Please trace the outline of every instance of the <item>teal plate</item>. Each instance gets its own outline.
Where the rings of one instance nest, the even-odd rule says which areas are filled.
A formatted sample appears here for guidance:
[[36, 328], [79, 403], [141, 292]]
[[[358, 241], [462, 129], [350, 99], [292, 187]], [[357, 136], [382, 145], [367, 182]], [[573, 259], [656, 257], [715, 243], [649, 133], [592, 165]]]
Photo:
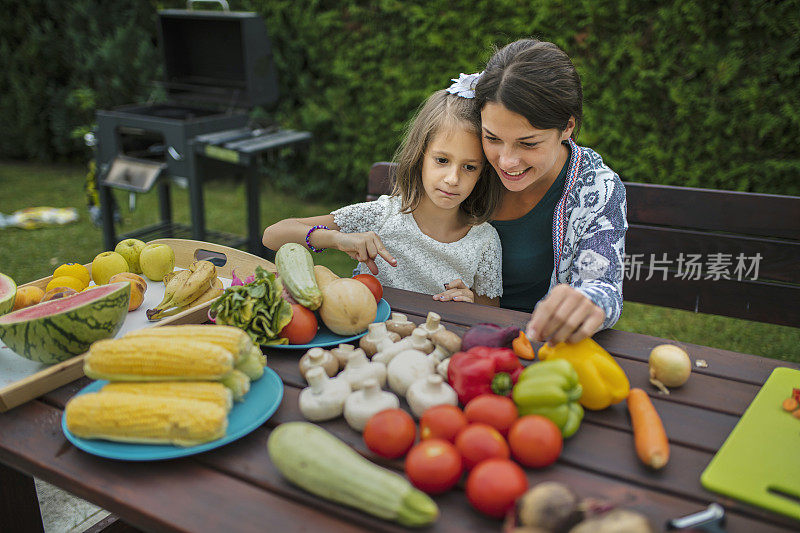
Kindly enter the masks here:
[[[311, 342], [307, 344], [297, 345], [283, 344], [285, 345], [264, 345], [265, 348], [288, 349], [308, 349], [314, 347], [325, 347], [338, 345], [338, 344], [351, 342], [360, 338], [366, 334], [367, 330], [359, 334], [350, 337], [338, 335], [330, 331], [320, 320], [320, 327], [317, 334]], [[391, 309], [388, 303], [385, 299], [381, 299], [377, 307], [376, 317], [373, 322], [383, 322], [390, 319]]]
[[[148, 461], [169, 459], [193, 455], [220, 447], [247, 435], [260, 426], [274, 414], [281, 402], [283, 395], [283, 385], [278, 375], [268, 367], [261, 378], [251, 383], [251, 388], [242, 402], [236, 402], [228, 415], [228, 423], [227, 434], [222, 438], [206, 443], [189, 447], [182, 447], [170, 445], [125, 443], [103, 440], [93, 440], [78, 438], [67, 429], [66, 417], [62, 415], [62, 429], [67, 439], [78, 448], [88, 453], [102, 457], [128, 461]], [[108, 382], [101, 380], [89, 384], [76, 394], [78, 395], [98, 391]]]

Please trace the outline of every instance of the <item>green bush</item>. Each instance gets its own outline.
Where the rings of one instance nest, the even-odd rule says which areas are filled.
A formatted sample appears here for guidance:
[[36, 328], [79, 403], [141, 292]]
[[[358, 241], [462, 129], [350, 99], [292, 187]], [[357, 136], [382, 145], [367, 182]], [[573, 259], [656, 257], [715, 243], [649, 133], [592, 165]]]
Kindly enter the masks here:
[[152, 82], [159, 77], [160, 67], [156, 46], [156, 3], [127, 0], [100, 3], [92, 0], [74, 0], [67, 2], [31, 0], [23, 2], [12, 2], [11, 12], [0, 17], [0, 103], [0, 124], [5, 125], [0, 136], [0, 157], [50, 161], [88, 155], [81, 136], [92, 127], [95, 109], [103, 109], [146, 98], [154, 91]]
[[[326, 195], [343, 201], [363, 197], [365, 180], [370, 163], [391, 158], [409, 117], [430, 92], [448, 86], [450, 77], [479, 70], [496, 46], [527, 35], [555, 42], [571, 55], [582, 77], [585, 95], [585, 122], [578, 142], [595, 148], [624, 180], [799, 195], [800, 155], [793, 133], [800, 130], [800, 67], [800, 1], [766, 2], [743, 0], [722, 3], [709, 0], [675, 1], [668, 3], [595, 0], [520, 2], [513, 0], [401, 0], [357, 1], [233, 0], [232, 9], [257, 11], [264, 16], [274, 46], [282, 96], [274, 115], [283, 126], [312, 131], [314, 138], [309, 151], [285, 159], [269, 173], [276, 183], [307, 195]], [[28, 2], [0, 23], [0, 58], [10, 78], [0, 83], [3, 94], [10, 90], [13, 98], [0, 101], [0, 121], [24, 111], [15, 138], [0, 138], [0, 157], [52, 158], [74, 154], [78, 148], [70, 133], [92, 121], [86, 111], [90, 102], [101, 108], [146, 98], [150, 90], [146, 82], [157, 77], [158, 61], [154, 43], [156, 7], [152, 3], [118, 2], [99, 8], [89, 0], [66, 3]], [[84, 54], [60, 54], [61, 38]], [[8, 52], [15, 35], [25, 37], [18, 54]], [[167, 7], [182, 7], [184, 2], [164, 2]]]

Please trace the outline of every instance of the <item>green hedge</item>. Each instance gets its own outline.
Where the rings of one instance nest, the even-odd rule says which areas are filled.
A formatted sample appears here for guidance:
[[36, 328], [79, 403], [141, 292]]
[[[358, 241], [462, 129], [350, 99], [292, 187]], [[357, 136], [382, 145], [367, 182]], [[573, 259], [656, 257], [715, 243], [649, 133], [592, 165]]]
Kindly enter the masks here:
[[[624, 180], [800, 195], [800, 150], [794, 136], [800, 129], [800, 16], [800, 1], [766, 2], [743, 0], [723, 3], [710, 0], [678, 1], [668, 3], [595, 0], [520, 2], [513, 0], [399, 0], [359, 1], [233, 0], [232, 9], [257, 11], [264, 16], [275, 47], [283, 99], [274, 113], [281, 125], [313, 131], [314, 139], [308, 151], [287, 158], [270, 173], [277, 183], [307, 195], [329, 195], [343, 200], [362, 197], [366, 174], [372, 161], [390, 159], [410, 115], [431, 91], [447, 86], [451, 77], [478, 70], [496, 46], [527, 35], [555, 42], [572, 56], [584, 81], [585, 121], [578, 143], [594, 147]], [[0, 105], [0, 120], [6, 122], [24, 111], [12, 138], [0, 137], [0, 157], [53, 158], [75, 156], [81, 148], [72, 133], [90, 124], [89, 104], [105, 107], [148, 98], [152, 90], [146, 82], [159, 76], [154, 40], [156, 5], [129, 0], [98, 8], [92, 0], [75, 0], [68, 3], [28, 2], [18, 7], [19, 13], [0, 22], [0, 65], [9, 75], [0, 85], [4, 97]], [[14, 52], [9, 43], [21, 33], [24, 45]], [[164, 2], [158, 7], [180, 7], [184, 2]]]
[[95, 110], [158, 95], [151, 82], [159, 77], [160, 61], [158, 57], [155, 30], [157, 8], [155, 2], [128, 0], [101, 3], [93, 0], [72, 0], [65, 2], [46, 0], [11, 2], [10, 12], [0, 16], [0, 100], [0, 158], [34, 159], [43, 161], [88, 157], [81, 135], [90, 129]]

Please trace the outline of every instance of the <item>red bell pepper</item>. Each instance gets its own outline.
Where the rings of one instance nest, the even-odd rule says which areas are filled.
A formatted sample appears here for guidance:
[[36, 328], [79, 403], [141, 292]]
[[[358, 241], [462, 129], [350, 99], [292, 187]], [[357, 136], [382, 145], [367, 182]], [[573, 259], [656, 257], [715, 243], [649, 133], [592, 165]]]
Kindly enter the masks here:
[[475, 346], [466, 351], [458, 352], [451, 356], [447, 373], [448, 381], [457, 393], [459, 401], [464, 405], [479, 394], [492, 393], [504, 396], [509, 396], [523, 367], [512, 349], [495, 347]]

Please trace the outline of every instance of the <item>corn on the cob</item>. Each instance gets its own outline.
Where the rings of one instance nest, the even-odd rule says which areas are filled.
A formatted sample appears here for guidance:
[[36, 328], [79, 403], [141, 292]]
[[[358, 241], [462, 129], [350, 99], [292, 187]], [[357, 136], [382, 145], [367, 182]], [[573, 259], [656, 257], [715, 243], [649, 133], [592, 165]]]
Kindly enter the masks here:
[[250, 379], [246, 374], [241, 371], [234, 369], [221, 380], [222, 384], [229, 388], [233, 394], [234, 401], [242, 401], [244, 397], [250, 389]]
[[67, 429], [78, 437], [88, 439], [103, 439], [124, 442], [159, 444], [172, 444], [180, 446], [191, 446], [215, 440], [224, 436], [227, 428], [227, 414], [224, 409], [210, 402], [134, 394], [97, 392], [80, 395], [70, 400], [65, 409]]
[[261, 351], [253, 342], [250, 336], [243, 330], [234, 326], [212, 325], [178, 325], [147, 328], [132, 331], [126, 334], [123, 338], [153, 337], [174, 339], [181, 338], [187, 338], [193, 340], [208, 342], [227, 349], [231, 352], [234, 358], [234, 364], [238, 364], [246, 355], [252, 352], [260, 355]]
[[93, 379], [106, 379], [112, 381], [166, 381], [179, 380], [184, 381], [201, 380], [218, 381], [233, 370], [233, 358], [230, 351], [211, 343], [185, 339], [174, 339], [146, 337], [135, 338], [110, 339], [98, 341], [93, 344], [84, 360], [84, 374]]
[[213, 403], [223, 408], [226, 412], [230, 411], [233, 401], [233, 393], [220, 382], [198, 381], [170, 381], [168, 382], [114, 382], [106, 384], [100, 391], [104, 393], [122, 393], [199, 400]]
[[253, 381], [260, 379], [263, 375], [264, 371], [264, 365], [260, 356], [261, 355], [251, 352], [243, 357], [234, 367], [245, 374]]

